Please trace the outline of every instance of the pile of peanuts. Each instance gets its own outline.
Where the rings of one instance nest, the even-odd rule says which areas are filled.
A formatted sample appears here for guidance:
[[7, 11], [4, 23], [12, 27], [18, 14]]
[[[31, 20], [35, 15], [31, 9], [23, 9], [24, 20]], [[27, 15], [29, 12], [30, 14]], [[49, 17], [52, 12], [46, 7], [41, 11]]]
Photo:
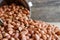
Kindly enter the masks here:
[[6, 5], [5, 5], [1, 7], [0, 8], [0, 21], [1, 19], [3, 23], [4, 24], [0, 25], [0, 40], [60, 40], [60, 29], [57, 27], [53, 25], [51, 25], [45, 22], [41, 21], [33, 20], [31, 19], [29, 14], [29, 10], [25, 8], [22, 6], [17, 5], [13, 4], [9, 5], [10, 6]]

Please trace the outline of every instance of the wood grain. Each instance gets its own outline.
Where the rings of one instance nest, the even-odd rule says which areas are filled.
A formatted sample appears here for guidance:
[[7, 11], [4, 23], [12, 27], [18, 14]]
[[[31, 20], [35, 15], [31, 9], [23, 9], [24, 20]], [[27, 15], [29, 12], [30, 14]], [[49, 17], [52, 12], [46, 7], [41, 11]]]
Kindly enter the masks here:
[[28, 0], [31, 1], [33, 4], [33, 6], [31, 10], [32, 14], [31, 12], [31, 17], [32, 19], [41, 20], [49, 22], [60, 22], [60, 0]]

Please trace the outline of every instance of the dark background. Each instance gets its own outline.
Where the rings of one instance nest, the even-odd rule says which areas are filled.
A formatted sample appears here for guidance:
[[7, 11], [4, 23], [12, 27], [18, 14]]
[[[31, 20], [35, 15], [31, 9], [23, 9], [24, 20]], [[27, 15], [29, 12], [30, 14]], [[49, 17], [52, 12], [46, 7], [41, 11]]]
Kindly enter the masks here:
[[31, 10], [32, 14], [31, 12], [31, 18], [37, 20], [42, 20], [48, 22], [60, 22], [60, 0], [27, 0], [30, 1], [33, 3], [33, 6]]

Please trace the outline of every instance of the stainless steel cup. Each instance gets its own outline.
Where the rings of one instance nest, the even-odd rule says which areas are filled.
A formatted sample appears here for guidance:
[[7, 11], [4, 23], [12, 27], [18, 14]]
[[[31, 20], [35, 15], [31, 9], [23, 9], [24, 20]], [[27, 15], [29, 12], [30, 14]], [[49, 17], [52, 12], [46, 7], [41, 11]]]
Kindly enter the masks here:
[[[28, 9], [30, 12], [30, 17], [31, 15], [30, 7], [32, 6], [31, 3], [32, 2], [28, 2], [25, 0], [0, 0], [0, 6], [7, 5], [9, 5], [13, 3], [18, 4], [16, 5], [21, 5]], [[4, 24], [3, 23], [0, 19], [0, 25]]]
[[27, 1], [25, 0], [0, 0], [0, 6], [7, 4], [8, 5], [13, 3], [24, 6], [26, 8], [30, 11], [30, 7]]

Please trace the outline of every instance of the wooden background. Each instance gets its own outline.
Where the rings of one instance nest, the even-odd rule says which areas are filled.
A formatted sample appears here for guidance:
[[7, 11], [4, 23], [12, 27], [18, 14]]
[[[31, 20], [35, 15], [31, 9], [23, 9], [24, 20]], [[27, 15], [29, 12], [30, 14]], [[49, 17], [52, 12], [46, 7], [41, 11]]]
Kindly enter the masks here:
[[37, 20], [42, 20], [48, 22], [60, 22], [60, 0], [27, 0], [30, 1], [33, 3], [33, 7], [31, 9], [32, 14], [31, 12], [31, 18]]

